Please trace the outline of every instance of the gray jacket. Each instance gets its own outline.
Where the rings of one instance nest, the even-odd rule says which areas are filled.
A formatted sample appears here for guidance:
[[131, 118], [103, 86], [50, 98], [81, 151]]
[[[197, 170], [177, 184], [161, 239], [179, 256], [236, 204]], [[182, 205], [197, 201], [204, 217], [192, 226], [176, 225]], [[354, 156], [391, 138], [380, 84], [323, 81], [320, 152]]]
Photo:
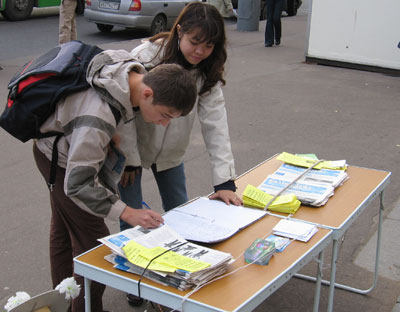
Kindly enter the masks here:
[[[134, 120], [135, 116], [131, 106], [128, 74], [133, 68], [141, 73], [145, 71], [144, 67], [139, 63], [126, 51], [110, 51], [102, 52], [93, 59], [89, 66], [87, 79], [93, 88], [70, 95], [58, 103], [54, 114], [47, 119], [40, 129], [43, 132], [55, 131], [64, 133], [58, 144], [59, 157], [58, 165], [66, 169], [64, 185], [65, 194], [82, 209], [94, 215], [101, 217], [107, 217], [117, 220], [122, 212], [126, 205], [119, 198], [116, 193], [116, 184], [119, 180], [125, 164], [122, 158], [121, 162], [122, 170], [116, 170], [116, 154], [109, 150], [109, 143], [117, 128], [123, 128], [125, 123]], [[36, 145], [50, 161], [53, 147], [54, 137], [37, 140]], [[117, 126], [115, 117], [111, 110], [110, 105], [114, 106], [121, 114], [121, 120]], [[131, 133], [130, 137], [135, 139], [135, 133]]]

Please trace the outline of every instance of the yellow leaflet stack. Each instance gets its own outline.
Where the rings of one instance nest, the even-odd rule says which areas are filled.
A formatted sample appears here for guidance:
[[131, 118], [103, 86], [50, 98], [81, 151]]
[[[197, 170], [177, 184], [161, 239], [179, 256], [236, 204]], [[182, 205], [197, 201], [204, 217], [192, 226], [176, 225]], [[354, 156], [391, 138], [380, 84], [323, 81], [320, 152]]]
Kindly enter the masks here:
[[154, 257], [155, 259], [149, 264], [149, 269], [166, 272], [174, 272], [178, 269], [190, 272], [196, 272], [204, 269], [210, 266], [210, 264], [205, 262], [190, 258], [171, 251], [165, 252], [168, 250], [161, 247], [147, 248], [131, 240], [127, 244], [126, 246], [122, 247], [129, 261], [134, 264], [143, 268], [145, 268]]
[[[243, 202], [245, 206], [263, 209], [273, 197], [273, 196], [264, 192], [256, 187], [249, 184], [245, 189], [243, 193]], [[279, 196], [269, 205], [268, 210], [279, 212], [294, 214], [297, 211], [301, 204], [300, 202], [294, 194], [289, 194], [285, 195]]]
[[[295, 166], [305, 167], [307, 168], [311, 166], [316, 162], [318, 161], [318, 160], [291, 154], [286, 152], [282, 152], [276, 159]], [[314, 167], [314, 169], [320, 169], [325, 168], [323, 169], [340, 170], [346, 170], [347, 168], [346, 161], [344, 160], [339, 160], [337, 161], [323, 161], [319, 164]]]

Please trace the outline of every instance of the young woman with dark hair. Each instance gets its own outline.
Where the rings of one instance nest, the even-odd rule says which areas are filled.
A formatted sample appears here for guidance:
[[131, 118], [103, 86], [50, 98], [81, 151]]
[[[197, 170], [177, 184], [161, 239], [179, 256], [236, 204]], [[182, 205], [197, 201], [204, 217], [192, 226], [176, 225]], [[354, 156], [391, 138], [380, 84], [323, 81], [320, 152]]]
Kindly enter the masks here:
[[[228, 204], [241, 205], [242, 201], [236, 193], [234, 160], [231, 148], [225, 102], [221, 88], [225, 83], [224, 76], [224, 65], [227, 59], [225, 26], [223, 18], [215, 7], [206, 3], [198, 2], [191, 2], [182, 10], [170, 32], [160, 33], [145, 41], [139, 46], [131, 51], [132, 56], [137, 59], [149, 70], [161, 64], [170, 63], [178, 64], [191, 71], [196, 78], [198, 93], [197, 99], [194, 109], [186, 116], [171, 120], [168, 126], [147, 124], [139, 115], [135, 122], [138, 146], [132, 146], [132, 156], [138, 149], [141, 163], [138, 162], [138, 155], [129, 157], [126, 169], [119, 185], [119, 190], [122, 200], [126, 201], [131, 207], [142, 208], [141, 172], [142, 168], [151, 168], [157, 183], [162, 200], [163, 208], [166, 212], [188, 201], [183, 161], [185, 152], [189, 143], [191, 131], [197, 114], [200, 123], [204, 140], [210, 159], [214, 192], [210, 199], [219, 199]], [[135, 306], [141, 304], [142, 300], [132, 295], [128, 295], [128, 302]], [[121, 221], [121, 230], [128, 229], [129, 225]]]
[[[234, 161], [231, 148], [225, 102], [221, 88], [225, 83], [224, 76], [224, 65], [227, 59], [225, 30], [223, 18], [215, 7], [206, 3], [194, 2], [187, 5], [182, 11], [170, 32], [158, 34], [147, 40], [143, 44], [132, 50], [131, 54], [141, 62], [149, 70], [163, 63], [176, 63], [191, 71], [196, 78], [198, 91], [198, 97], [194, 108], [187, 116], [172, 120], [167, 127], [147, 123], [139, 117], [135, 122], [138, 135], [138, 147], [141, 163], [130, 163], [119, 186], [120, 196], [134, 207], [142, 208], [141, 179], [141, 170], [138, 166], [152, 169], [158, 185], [164, 209], [167, 211], [184, 203], [188, 200], [187, 196], [183, 161], [185, 152], [190, 140], [190, 135], [196, 115], [199, 119], [205, 144], [210, 157], [213, 183], [215, 192], [210, 198], [219, 199], [229, 204], [241, 205], [242, 201], [236, 193]], [[122, 224], [121, 229], [126, 227]]]

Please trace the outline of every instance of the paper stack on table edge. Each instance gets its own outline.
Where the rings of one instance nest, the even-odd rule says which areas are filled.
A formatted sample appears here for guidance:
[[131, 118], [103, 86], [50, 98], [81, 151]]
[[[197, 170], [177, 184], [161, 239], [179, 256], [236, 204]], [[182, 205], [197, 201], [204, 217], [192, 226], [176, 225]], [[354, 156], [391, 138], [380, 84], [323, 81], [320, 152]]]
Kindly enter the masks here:
[[[257, 187], [269, 195], [275, 195], [290, 184], [289, 188], [282, 193], [281, 196], [290, 194], [294, 194], [303, 204], [318, 207], [326, 204], [328, 200], [334, 193], [334, 189], [349, 178], [345, 170], [347, 167], [345, 160], [335, 161], [324, 161], [316, 166], [320, 169], [312, 169], [306, 173], [304, 172], [318, 160], [306, 157], [302, 157], [283, 152], [276, 159], [284, 162], [275, 172], [267, 176], [265, 180]], [[306, 174], [296, 181], [303, 173]]]
[[[114, 268], [141, 275], [142, 274], [151, 280], [183, 290], [187, 290], [210, 280], [213, 278], [226, 272], [228, 266], [232, 261], [232, 254], [223, 252], [192, 243], [187, 241], [183, 238], [167, 225], [154, 229], [144, 229], [139, 226], [99, 239], [99, 241], [110, 248], [113, 254], [105, 257], [106, 260], [114, 264]], [[123, 248], [132, 240], [141, 245], [147, 248], [162, 247], [166, 249], [170, 249], [175, 253], [210, 264], [208, 267], [198, 271], [191, 272], [177, 268], [172, 272], [144, 269], [147, 265], [143, 264], [139, 266], [127, 260], [133, 255], [126, 254]], [[142, 263], [147, 263], [150, 261], [143, 259]]]
[[283, 236], [289, 238], [306, 242], [319, 230], [316, 225], [308, 223], [286, 219], [281, 219], [278, 223], [273, 229], [273, 235]]

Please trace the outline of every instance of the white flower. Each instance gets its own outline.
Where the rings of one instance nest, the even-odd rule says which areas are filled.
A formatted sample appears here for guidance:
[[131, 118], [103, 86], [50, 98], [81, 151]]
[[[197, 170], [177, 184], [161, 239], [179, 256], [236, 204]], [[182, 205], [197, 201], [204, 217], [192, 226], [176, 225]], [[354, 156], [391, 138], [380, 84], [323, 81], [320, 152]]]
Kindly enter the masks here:
[[16, 295], [9, 298], [6, 305], [3, 307], [8, 311], [9, 311], [17, 306], [30, 299], [31, 298], [29, 294], [25, 292], [16, 292]]
[[72, 277], [64, 279], [59, 285], [57, 285], [55, 289], [59, 291], [61, 295], [62, 294], [65, 293], [65, 296], [66, 300], [74, 299], [75, 298], [79, 295], [80, 291], [80, 285], [78, 285], [73, 277]]

